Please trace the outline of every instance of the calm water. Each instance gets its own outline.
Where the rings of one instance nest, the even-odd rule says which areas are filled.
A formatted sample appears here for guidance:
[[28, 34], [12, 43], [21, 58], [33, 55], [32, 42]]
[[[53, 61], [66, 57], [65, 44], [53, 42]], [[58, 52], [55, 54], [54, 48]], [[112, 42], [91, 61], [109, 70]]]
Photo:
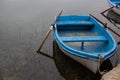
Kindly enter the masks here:
[[[25, 61], [29, 59], [29, 57], [36, 53], [36, 49], [37, 50], [42, 39], [49, 28], [51, 23], [54, 21], [54, 17], [59, 13], [59, 11], [63, 9], [63, 11], [62, 15], [89, 15], [89, 13], [93, 14], [94, 15], [104, 22], [107, 22], [109, 26], [113, 28], [116, 32], [119, 32], [119, 29], [112, 24], [99, 13], [103, 11], [108, 8], [109, 8], [107, 1], [108, 0], [91, 0], [93, 1], [87, 0], [0, 0], [0, 52], [0, 80], [91, 80], [95, 79], [94, 74], [93, 74], [88, 70], [81, 65], [70, 59], [64, 55], [62, 54], [56, 54], [55, 50], [58, 48], [53, 47], [53, 36], [51, 33], [42, 49], [43, 52], [51, 56], [53, 56], [53, 59], [50, 58], [42, 55], [41, 54], [37, 54], [24, 65], [22, 65]], [[120, 62], [119, 47], [118, 45], [118, 50], [115, 56], [114, 55], [111, 59], [113, 66], [115, 66]], [[119, 37], [112, 33], [118, 43], [120, 39]]]

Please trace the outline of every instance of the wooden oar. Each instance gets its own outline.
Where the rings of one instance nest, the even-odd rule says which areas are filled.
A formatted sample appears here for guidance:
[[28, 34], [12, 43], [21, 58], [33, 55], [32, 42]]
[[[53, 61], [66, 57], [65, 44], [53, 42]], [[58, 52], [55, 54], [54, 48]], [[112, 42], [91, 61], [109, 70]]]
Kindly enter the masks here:
[[110, 30], [118, 36], [120, 37], [120, 34], [119, 34], [109, 27], [107, 27], [106, 23], [104, 23], [94, 16], [90, 14], [88, 14], [94, 18], [103, 25], [104, 25], [104, 27]]
[[[63, 11], [62, 9], [61, 11], [57, 17], [53, 24], [51, 24], [51, 26], [45, 36], [42, 42], [41, 43], [41, 44], [37, 52], [38, 52], [47, 57], [52, 59], [52, 57], [42, 52], [40, 52], [40, 50], [42, 47], [45, 41], [49, 35], [53, 28], [53, 27], [61, 14]], [[23, 63], [17, 68], [17, 71], [19, 71], [22, 66], [23, 66], [34, 57], [37, 53], [36, 52], [31, 56]], [[13, 76], [16, 77], [16, 74]]]
[[[42, 52], [40, 52], [41, 49], [45, 41], [49, 35], [53, 28], [56, 22], [63, 11], [62, 9], [61, 11], [57, 17], [53, 24], [51, 24], [51, 26], [43, 39], [43, 41], [42, 41], [40, 46], [37, 52], [42, 54], [43, 55], [52, 59], [54, 59], [52, 57]], [[36, 52], [31, 56], [23, 63], [17, 68], [17, 71], [19, 71], [21, 67], [22, 67], [35, 56], [37, 53]], [[15, 72], [14, 77], [16, 77], [16, 73]]]
[[52, 25], [51, 23], [51, 26], [46, 34], [41, 42], [39, 49], [38, 48], [37, 53], [39, 53], [41, 49], [44, 44], [50, 33], [53, 29], [54, 26], [58, 19], [61, 14], [62, 14], [63, 10], [61, 10], [61, 12], [59, 14], [56, 18], [56, 19]]

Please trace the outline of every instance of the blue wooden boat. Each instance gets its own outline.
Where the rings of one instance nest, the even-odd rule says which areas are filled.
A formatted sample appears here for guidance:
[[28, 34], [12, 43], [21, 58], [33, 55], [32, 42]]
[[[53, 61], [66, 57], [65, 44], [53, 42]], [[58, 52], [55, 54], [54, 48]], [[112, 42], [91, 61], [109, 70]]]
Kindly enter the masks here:
[[114, 55], [116, 51], [117, 45], [114, 39], [111, 34], [110, 34], [108, 30], [104, 29], [104, 27], [97, 21], [91, 16], [82, 16], [74, 15], [70, 15], [68, 16], [60, 16], [54, 27], [54, 36], [56, 41], [59, 46], [59, 47], [66, 55], [82, 64], [90, 70], [95, 73], [96, 73], [103, 61], [104, 61], [109, 58], [113, 55]]
[[110, 6], [110, 7], [114, 6], [113, 11], [120, 15], [120, 0], [108, 0], [108, 2]]

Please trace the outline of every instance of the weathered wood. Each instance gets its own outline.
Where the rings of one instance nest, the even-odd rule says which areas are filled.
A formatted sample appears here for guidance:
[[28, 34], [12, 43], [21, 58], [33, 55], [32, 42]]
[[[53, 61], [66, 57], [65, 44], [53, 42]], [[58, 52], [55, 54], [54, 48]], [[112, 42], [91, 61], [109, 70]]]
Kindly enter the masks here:
[[[20, 69], [20, 68], [26, 64], [28, 62], [38, 53], [43, 55], [47, 57], [52, 59], [52, 57], [51, 56], [44, 53], [39, 50], [42, 48], [42, 47], [45, 41], [49, 35], [52, 30], [54, 25], [59, 17], [63, 11], [62, 9], [61, 11], [57, 17], [53, 24], [51, 24], [51, 26], [45, 36], [37, 52], [36, 54], [36, 52], [31, 56], [23, 63], [22, 63], [18, 69], [19, 71]], [[16, 77], [16, 74], [15, 75]]]
[[113, 23], [109, 17], [104, 14], [105, 12], [109, 11], [114, 8], [114, 6], [110, 8], [102, 12], [101, 11], [101, 15], [105, 17], [108, 21], [114, 24], [115, 27], [116, 26], [119, 30], [119, 27], [115, 25], [115, 23]]
[[114, 6], [111, 7], [107, 9], [100, 13], [103, 14], [108, 11], [114, 8]]
[[109, 11], [114, 8], [114, 7], [114, 6], [107, 9], [102, 12], [101, 11], [101, 15], [103, 15], [107, 20], [108, 18], [108, 22], [109, 20], [112, 24], [112, 22], [104, 13], [108, 11]]
[[46, 34], [40, 44], [40, 46], [38, 50], [37, 49], [37, 53], [39, 53], [41, 49], [49, 35], [53, 28], [53, 26], [51, 26]]
[[61, 10], [61, 11], [57, 17], [53, 24], [51, 24], [51, 26], [46, 34], [41, 42], [39, 49], [38, 48], [37, 53], [39, 53], [44, 44], [50, 33], [53, 29], [54, 26], [58, 19], [61, 14], [62, 14], [63, 10]]
[[105, 29], [106, 27], [106, 25], [105, 27], [106, 23], [104, 23], [100, 20], [91, 14], [88, 14], [94, 18], [103, 25], [104, 25]]
[[106, 23], [104, 23], [94, 16], [90, 14], [88, 14], [94, 18], [103, 25], [104, 25], [104, 27], [108, 29], [118, 36], [120, 37], [120, 34], [119, 34], [109, 27], [107, 27]]

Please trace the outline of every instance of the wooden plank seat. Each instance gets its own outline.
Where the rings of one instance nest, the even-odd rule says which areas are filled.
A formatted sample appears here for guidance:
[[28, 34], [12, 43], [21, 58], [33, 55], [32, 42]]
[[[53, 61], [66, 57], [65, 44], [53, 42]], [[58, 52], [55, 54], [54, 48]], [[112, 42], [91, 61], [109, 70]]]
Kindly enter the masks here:
[[60, 39], [64, 42], [103, 42], [107, 41], [106, 37], [104, 36], [74, 36], [70, 37], [60, 37]]
[[74, 20], [76, 21], [59, 21], [57, 22], [57, 26], [66, 25], [77, 25], [84, 26], [82, 25], [94, 26], [94, 25], [92, 22], [88, 21], [80, 21]]

